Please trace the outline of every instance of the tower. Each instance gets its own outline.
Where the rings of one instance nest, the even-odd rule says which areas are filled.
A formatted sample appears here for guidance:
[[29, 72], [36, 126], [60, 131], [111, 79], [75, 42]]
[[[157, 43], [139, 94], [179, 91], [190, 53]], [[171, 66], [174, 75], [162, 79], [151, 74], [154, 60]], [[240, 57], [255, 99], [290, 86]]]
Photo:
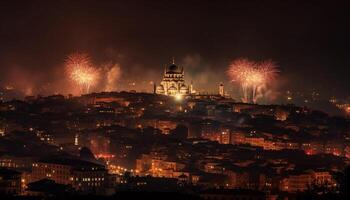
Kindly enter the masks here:
[[191, 80], [189, 91], [190, 94], [194, 93], [193, 92], [193, 81]]
[[77, 145], [75, 146], [79, 145], [79, 136], [80, 135], [76, 134], [74, 140], [74, 145]]
[[157, 83], [153, 82], [153, 94], [156, 94], [156, 84]]
[[224, 95], [224, 87], [223, 83], [220, 83], [219, 88], [219, 95], [223, 97]]

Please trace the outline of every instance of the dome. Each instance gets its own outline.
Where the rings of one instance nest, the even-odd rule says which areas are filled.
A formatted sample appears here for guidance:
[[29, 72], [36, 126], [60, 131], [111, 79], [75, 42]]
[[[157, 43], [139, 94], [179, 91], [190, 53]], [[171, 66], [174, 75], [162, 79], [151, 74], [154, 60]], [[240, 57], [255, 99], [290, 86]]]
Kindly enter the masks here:
[[174, 64], [170, 64], [172, 65], [169, 65], [167, 72], [176, 72], [180, 73], [181, 72], [180, 68], [176, 65]]
[[182, 91], [187, 92], [188, 88], [184, 85], [182, 85], [180, 89], [180, 91]]
[[176, 87], [172, 86], [167, 90], [172, 91], [176, 91], [177, 90]]
[[180, 88], [180, 90], [187, 90], [188, 88], [184, 85], [183, 84]]
[[188, 88], [184, 85], [183, 84], [180, 88], [180, 93], [183, 94], [187, 94], [188, 92]]
[[164, 87], [161, 85], [160, 85], [156, 87], [156, 93], [160, 94], [164, 94], [165, 90], [164, 92]]
[[164, 87], [162, 85], [158, 85], [160, 86], [157, 86], [156, 90], [159, 91], [164, 91]]

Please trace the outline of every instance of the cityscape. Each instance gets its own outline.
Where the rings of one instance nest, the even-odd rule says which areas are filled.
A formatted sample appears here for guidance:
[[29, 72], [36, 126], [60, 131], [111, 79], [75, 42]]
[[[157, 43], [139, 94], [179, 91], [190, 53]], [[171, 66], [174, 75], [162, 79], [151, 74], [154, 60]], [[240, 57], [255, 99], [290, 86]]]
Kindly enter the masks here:
[[323, 3], [319, 1], [300, 2], [258, 1], [181, 1], [159, 0], [145, 1], [73, 0], [51, 1], [32, 0], [28, 1], [0, 1], [0, 199], [107, 199], [160, 198], [218, 200], [257, 200], [350, 199], [350, 105], [348, 57], [350, 29], [345, 28], [347, 11], [345, 3]]

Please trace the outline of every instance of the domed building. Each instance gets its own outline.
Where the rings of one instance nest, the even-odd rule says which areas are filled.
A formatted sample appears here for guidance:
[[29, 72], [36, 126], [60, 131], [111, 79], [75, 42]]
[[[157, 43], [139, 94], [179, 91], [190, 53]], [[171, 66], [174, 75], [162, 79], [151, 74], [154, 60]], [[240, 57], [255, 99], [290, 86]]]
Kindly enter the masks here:
[[174, 60], [164, 71], [164, 75], [162, 80], [159, 86], [156, 87], [156, 93], [159, 94], [167, 95], [171, 96], [182, 95], [186, 95], [191, 93], [190, 89], [192, 87], [188, 87], [185, 83], [184, 76], [184, 69], [179, 67], [180, 66], [175, 65]]

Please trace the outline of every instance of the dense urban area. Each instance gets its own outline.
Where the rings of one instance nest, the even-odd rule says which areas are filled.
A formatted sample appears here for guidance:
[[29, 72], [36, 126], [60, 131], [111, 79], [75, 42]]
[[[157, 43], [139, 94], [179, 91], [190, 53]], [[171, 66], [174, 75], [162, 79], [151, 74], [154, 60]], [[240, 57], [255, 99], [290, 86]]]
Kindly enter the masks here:
[[223, 199], [227, 196], [233, 199], [288, 199], [303, 198], [299, 195], [329, 195], [341, 199], [347, 191], [343, 189], [347, 177], [345, 168], [350, 158], [350, 124], [347, 118], [330, 116], [322, 112], [292, 105], [261, 105], [236, 102], [232, 99], [219, 94], [207, 94], [178, 97], [160, 95], [149, 93], [123, 92], [105, 92], [74, 96], [55, 95], [44, 97], [29, 96], [24, 100], [16, 100], [1, 102], [0, 107], [1, 116], [0, 120], [0, 192], [13, 195], [31, 196], [70, 195], [85, 195], [90, 194], [108, 196], [132, 191], [147, 192], [173, 192], [177, 194], [189, 195], [194, 198], [213, 199]]

